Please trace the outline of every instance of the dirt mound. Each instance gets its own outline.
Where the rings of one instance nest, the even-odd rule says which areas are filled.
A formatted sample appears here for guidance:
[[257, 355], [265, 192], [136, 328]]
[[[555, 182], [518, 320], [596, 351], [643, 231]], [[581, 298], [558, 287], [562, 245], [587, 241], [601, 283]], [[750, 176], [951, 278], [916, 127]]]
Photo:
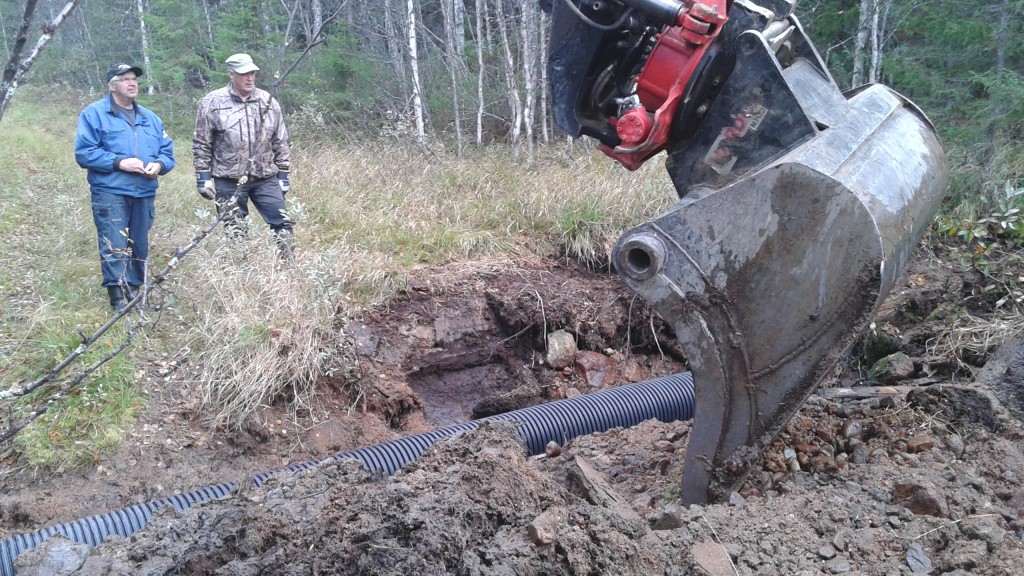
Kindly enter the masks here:
[[[555, 457], [529, 462], [512, 427], [494, 424], [440, 443], [416, 462], [387, 480], [373, 478], [353, 462], [292, 476], [275, 478], [259, 489], [179, 514], [168, 508], [132, 539], [109, 541], [91, 552], [77, 575], [188, 573], [245, 576], [261, 574], [837, 574], [1014, 574], [1024, 556], [1019, 515], [1024, 509], [1022, 437], [1018, 431], [972, 434], [967, 438], [937, 424], [932, 415], [906, 405], [875, 400], [851, 404], [815, 399], [801, 411], [745, 490], [728, 504], [682, 508], [673, 504], [687, 425], [649, 422], [635, 428], [578, 438]], [[835, 444], [864, 437], [866, 459], [833, 457]], [[52, 542], [18, 560], [33, 565]], [[795, 461], [801, 470], [776, 468], [779, 458]]]

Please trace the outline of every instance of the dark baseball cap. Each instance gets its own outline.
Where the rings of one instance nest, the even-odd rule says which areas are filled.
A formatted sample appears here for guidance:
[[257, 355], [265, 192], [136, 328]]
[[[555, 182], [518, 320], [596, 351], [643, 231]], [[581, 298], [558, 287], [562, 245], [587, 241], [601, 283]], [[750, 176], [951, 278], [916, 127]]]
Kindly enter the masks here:
[[127, 64], [121, 63], [113, 66], [109, 69], [106, 75], [108, 83], [116, 77], [133, 71], [137, 77], [141, 77], [144, 73], [142, 68]]

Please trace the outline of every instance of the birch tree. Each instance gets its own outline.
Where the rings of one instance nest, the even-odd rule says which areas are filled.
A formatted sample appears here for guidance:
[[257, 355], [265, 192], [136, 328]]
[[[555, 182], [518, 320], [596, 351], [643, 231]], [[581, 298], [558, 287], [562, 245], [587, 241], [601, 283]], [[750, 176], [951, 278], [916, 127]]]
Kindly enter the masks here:
[[478, 146], [482, 146], [483, 126], [483, 117], [485, 110], [484, 85], [485, 72], [484, 61], [484, 52], [486, 45], [483, 36], [483, 21], [485, 17], [485, 0], [476, 0], [476, 21], [477, 63], [478, 67], [477, 82], [477, 92], [478, 100], [476, 130], [476, 142]]
[[[79, 24], [82, 30], [83, 41], [88, 45], [89, 51], [93, 63], [93, 67], [97, 81], [89, 81], [90, 84], [101, 84], [103, 71], [100, 69], [98, 53], [86, 18], [83, 10], [79, 10], [74, 13]], [[88, 70], [85, 77], [89, 78]]]
[[301, 8], [297, 13], [298, 18], [302, 31], [302, 35], [307, 39], [313, 38], [315, 31], [321, 27], [323, 23], [323, 6], [321, 0], [301, 0]]
[[872, 9], [870, 31], [870, 65], [868, 79], [868, 83], [877, 83], [880, 75], [879, 71], [881, 63], [882, 50], [880, 26], [880, 4], [887, 0], [872, 0]]
[[462, 154], [462, 137], [459, 96], [460, 79], [464, 65], [457, 51], [456, 42], [456, 26], [454, 13], [455, 11], [454, 4], [458, 4], [460, 0], [442, 0], [442, 13], [446, 35], [446, 57], [450, 76], [453, 110], [453, 120], [455, 132], [456, 148], [456, 153], [459, 158]]
[[455, 45], [456, 54], [461, 58], [465, 58], [465, 41], [466, 37], [465, 24], [465, 9], [464, 0], [453, 0], [452, 8], [453, 8]]
[[211, 49], [215, 48], [216, 46], [214, 38], [212, 21], [210, 11], [209, 5], [207, 0], [197, 0], [202, 4], [204, 18]]
[[1009, 0], [1001, 0], [999, 8], [999, 24], [996, 33], [996, 46], [994, 67], [997, 71], [1001, 72], [1006, 70], [1006, 49], [1010, 42], [1009, 26], [1013, 18], [1019, 18], [1024, 9], [1024, 3], [1016, 2], [1016, 7], [1012, 6]]
[[0, 34], [2, 34], [5, 53], [5, 58], [10, 58], [10, 43], [7, 35], [6, 28], [6, 23], [3, 17], [3, 12], [4, 11], [0, 10]]
[[[891, 0], [861, 0], [860, 4], [853, 59], [853, 67], [851, 81], [852, 86], [856, 86], [866, 83], [877, 83], [880, 77], [884, 42], [883, 26], [888, 14]], [[865, 64], [867, 69], [865, 74]]]
[[[136, 0], [136, 7], [138, 15], [140, 33], [141, 47], [143, 58], [143, 70], [152, 70], [151, 65], [150, 51], [145, 22], [145, 10], [143, 0]], [[147, 94], [153, 95], [154, 90], [154, 83], [151, 81], [147, 83]]]
[[548, 83], [547, 68], [548, 50], [547, 31], [549, 24], [549, 17], [541, 10], [538, 15], [539, 19], [539, 47], [540, 91], [540, 119], [542, 139], [545, 144], [550, 143], [550, 137], [548, 119]]
[[855, 38], [854, 54], [854, 58], [851, 83], [854, 87], [863, 84], [864, 72], [865, 52], [868, 45], [868, 40], [871, 34], [871, 24], [873, 16], [876, 12], [875, 7], [876, 3], [875, 0], [860, 0], [860, 7], [857, 31]]
[[311, 29], [314, 31], [320, 31], [324, 25], [323, 16], [323, 9], [321, 0], [310, 0], [311, 24]]
[[286, 49], [290, 43], [289, 39], [296, 15], [296, 11], [300, 2], [296, 0], [289, 12], [282, 46], [280, 60], [277, 64], [273, 82], [270, 90], [271, 94], [276, 96], [278, 90], [285, 80], [313, 50], [313, 49], [327, 41], [326, 28], [340, 16], [344, 8], [348, 5], [348, 1], [344, 0], [327, 18], [321, 18], [319, 26], [306, 41], [304, 49], [285, 67], [284, 62]]
[[534, 155], [534, 117], [536, 97], [535, 70], [536, 63], [535, 58], [538, 33], [536, 32], [537, 18], [536, 2], [532, 0], [523, 0], [520, 7], [521, 13], [521, 23], [519, 27], [521, 32], [523, 82], [524, 88], [523, 123], [524, 127], [528, 161], [532, 162]]
[[497, 22], [504, 58], [505, 83], [509, 107], [510, 140], [512, 144], [513, 157], [518, 159], [520, 154], [520, 137], [522, 125], [522, 101], [519, 94], [516, 68], [510, 42], [507, 27], [512, 18], [507, 18], [504, 9], [503, 0], [495, 0], [495, 7]]
[[417, 135], [417, 143], [422, 146], [425, 141], [425, 134], [423, 109], [421, 93], [421, 85], [419, 71], [416, 16], [415, 0], [407, 0], [407, 14], [409, 62], [412, 78], [412, 103]]

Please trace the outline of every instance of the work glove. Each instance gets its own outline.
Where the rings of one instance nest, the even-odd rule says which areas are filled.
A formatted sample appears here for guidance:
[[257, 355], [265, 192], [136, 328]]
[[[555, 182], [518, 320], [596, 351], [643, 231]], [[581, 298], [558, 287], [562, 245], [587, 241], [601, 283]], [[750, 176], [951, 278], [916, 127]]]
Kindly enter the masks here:
[[199, 195], [208, 200], [213, 200], [216, 195], [215, 187], [208, 171], [196, 171], [196, 185]]
[[286, 171], [279, 171], [277, 174], [277, 179], [281, 190], [283, 194], [287, 194], [289, 192], [290, 188], [289, 173]]

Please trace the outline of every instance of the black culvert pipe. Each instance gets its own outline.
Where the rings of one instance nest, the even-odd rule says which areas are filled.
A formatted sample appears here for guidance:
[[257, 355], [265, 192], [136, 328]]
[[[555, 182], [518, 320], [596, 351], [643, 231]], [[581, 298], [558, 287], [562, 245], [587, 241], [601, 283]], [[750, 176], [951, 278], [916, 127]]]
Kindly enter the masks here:
[[[284, 468], [258, 474], [252, 478], [252, 484], [258, 487], [275, 474], [283, 471], [294, 472], [346, 459], [357, 459], [369, 470], [392, 474], [417, 458], [438, 440], [476, 429], [483, 421], [513, 421], [519, 423], [518, 432], [531, 456], [542, 453], [549, 441], [562, 443], [574, 437], [621, 427], [630, 427], [652, 418], [665, 422], [691, 419], [693, 415], [694, 393], [692, 377], [688, 371], [678, 374], [617, 387], [434, 430], [384, 443], [341, 453], [321, 459], [294, 464]], [[179, 512], [200, 503], [221, 499], [230, 495], [237, 485], [234, 481], [215, 485], [114, 511], [56, 525], [32, 532], [12, 535], [0, 542], [0, 576], [14, 576], [13, 563], [18, 555], [37, 546], [52, 536], [58, 534], [73, 541], [95, 547], [113, 534], [128, 538], [145, 527], [157, 509], [172, 504]]]

